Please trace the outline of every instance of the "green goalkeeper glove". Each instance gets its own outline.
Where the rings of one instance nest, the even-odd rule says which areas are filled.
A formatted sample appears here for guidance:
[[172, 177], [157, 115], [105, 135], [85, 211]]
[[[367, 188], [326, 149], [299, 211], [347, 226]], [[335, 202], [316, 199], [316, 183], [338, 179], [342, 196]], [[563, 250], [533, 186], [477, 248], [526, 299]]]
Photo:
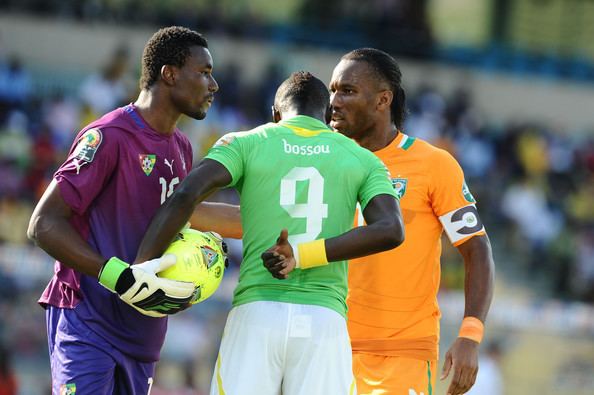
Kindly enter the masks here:
[[152, 317], [163, 317], [167, 315], [176, 313], [190, 306], [190, 302], [193, 298], [196, 290], [193, 283], [172, 280], [158, 277], [156, 274], [175, 264], [177, 258], [169, 253], [162, 257], [139, 264], [131, 265], [115, 257], [110, 258], [103, 266], [99, 274], [99, 283], [109, 290], [118, 294], [123, 301], [143, 314]]

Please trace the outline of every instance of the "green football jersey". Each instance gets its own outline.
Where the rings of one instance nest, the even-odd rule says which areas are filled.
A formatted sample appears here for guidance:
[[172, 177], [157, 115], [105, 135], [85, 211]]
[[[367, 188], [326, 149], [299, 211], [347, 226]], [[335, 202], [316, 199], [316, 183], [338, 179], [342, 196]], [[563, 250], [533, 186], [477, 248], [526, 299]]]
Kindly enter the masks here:
[[239, 190], [243, 231], [243, 261], [240, 267], [239, 282], [234, 293], [233, 306], [255, 301], [274, 301], [325, 306], [346, 316], [347, 274], [347, 261], [333, 262], [327, 265], [304, 270], [296, 269], [284, 280], [274, 279], [263, 265], [261, 254], [273, 245], [282, 229], [287, 228], [291, 245], [295, 248], [298, 243], [337, 236], [352, 228], [357, 201], [364, 208], [373, 197], [380, 194], [396, 195], [387, 170], [377, 157], [348, 138], [332, 130], [319, 120], [305, 116], [297, 116], [277, 123], [269, 123], [246, 132], [229, 133], [221, 138], [209, 151], [206, 158], [218, 161], [228, 169], [232, 177], [231, 185]]

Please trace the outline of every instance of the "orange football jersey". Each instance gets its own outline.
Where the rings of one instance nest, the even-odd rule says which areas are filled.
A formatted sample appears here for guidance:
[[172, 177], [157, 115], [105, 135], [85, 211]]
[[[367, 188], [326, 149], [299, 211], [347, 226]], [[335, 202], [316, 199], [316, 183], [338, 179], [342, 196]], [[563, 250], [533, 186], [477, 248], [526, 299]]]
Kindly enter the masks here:
[[[475, 235], [485, 233], [474, 205], [475, 201], [465, 183], [462, 168], [448, 152], [437, 148], [424, 141], [399, 133], [392, 143], [375, 153], [389, 169], [395, 189], [400, 197], [400, 204], [405, 225], [405, 239], [402, 245], [392, 250], [350, 261], [349, 270], [348, 323], [353, 351], [408, 357], [426, 360], [438, 360], [439, 325], [440, 312], [437, 301], [440, 277], [441, 233], [445, 230], [453, 244], [457, 246]], [[363, 222], [360, 213], [356, 220], [359, 225]]]

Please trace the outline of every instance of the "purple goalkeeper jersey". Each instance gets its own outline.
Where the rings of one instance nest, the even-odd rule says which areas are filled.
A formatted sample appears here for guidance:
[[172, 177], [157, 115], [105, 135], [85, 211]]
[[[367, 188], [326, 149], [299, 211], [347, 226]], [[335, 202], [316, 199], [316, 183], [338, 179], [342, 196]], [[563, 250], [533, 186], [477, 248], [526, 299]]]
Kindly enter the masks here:
[[[108, 113], [82, 130], [77, 136], [67, 158], [54, 175], [64, 200], [72, 210], [71, 224], [89, 245], [107, 259], [116, 256], [128, 262], [134, 261], [140, 243], [155, 212], [189, 171], [192, 165], [192, 149], [189, 140], [178, 130], [171, 136], [163, 136], [149, 127], [132, 104]], [[96, 278], [82, 274], [57, 261], [54, 268], [54, 275], [39, 301], [43, 305], [47, 304], [64, 308], [72, 308], [79, 319], [87, 325], [89, 329], [105, 339], [122, 352], [142, 361], [154, 361], [158, 360], [167, 325], [167, 318], [153, 318], [143, 315], [120, 300], [118, 296], [101, 286]]]

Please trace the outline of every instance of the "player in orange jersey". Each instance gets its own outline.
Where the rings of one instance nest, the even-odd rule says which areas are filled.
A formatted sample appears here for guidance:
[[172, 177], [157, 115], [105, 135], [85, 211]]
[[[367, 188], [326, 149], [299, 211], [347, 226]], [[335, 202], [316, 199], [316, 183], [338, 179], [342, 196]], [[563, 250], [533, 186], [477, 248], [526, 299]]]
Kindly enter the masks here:
[[430, 395], [433, 391], [438, 354], [440, 312], [437, 301], [440, 278], [441, 235], [443, 230], [463, 257], [465, 268], [465, 313], [459, 336], [446, 354], [442, 379], [453, 373], [447, 393], [452, 395], [463, 394], [473, 386], [478, 368], [478, 355], [483, 326], [492, 298], [494, 267], [489, 240], [479, 217], [474, 199], [465, 183], [462, 169], [450, 154], [423, 141], [402, 133], [401, 127], [405, 112], [405, 94], [401, 84], [401, 73], [395, 59], [380, 50], [365, 48], [345, 54], [334, 70], [330, 84], [332, 112], [331, 126], [375, 153], [389, 169], [398, 193], [405, 223], [405, 242], [396, 249], [351, 261], [349, 268], [348, 324], [352, 343], [354, 369], [359, 394]]

